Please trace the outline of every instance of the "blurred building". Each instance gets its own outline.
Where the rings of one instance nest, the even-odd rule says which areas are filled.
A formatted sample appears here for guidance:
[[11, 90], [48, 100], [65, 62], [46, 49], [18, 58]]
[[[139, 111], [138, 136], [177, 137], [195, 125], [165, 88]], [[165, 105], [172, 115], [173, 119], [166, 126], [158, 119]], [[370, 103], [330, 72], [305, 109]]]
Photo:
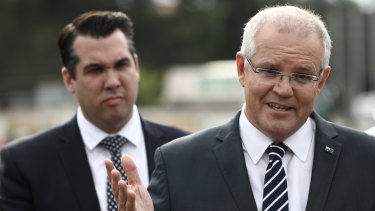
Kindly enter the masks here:
[[[63, 5], [72, 8], [71, 15], [55, 4], [48, 4], [46, 8], [43, 1], [32, 1], [27, 3], [14, 1], [3, 1], [4, 16], [1, 48], [6, 49], [0, 63], [0, 143], [12, 139], [39, 131], [67, 121], [76, 111], [77, 106], [74, 97], [66, 91], [59, 74], [51, 74], [51, 70], [60, 65], [55, 45], [55, 37], [62, 26], [77, 14], [88, 9], [86, 4], [77, 5], [76, 1], [64, 1]], [[210, 59], [233, 58], [239, 44], [243, 24], [251, 14], [264, 6], [264, 1], [244, 1], [238, 2], [211, 0], [190, 1], [170, 0], [152, 0], [156, 9], [156, 14], [143, 1], [129, 0], [115, 0], [114, 2], [100, 1], [98, 8], [109, 8], [102, 5], [115, 2], [120, 8], [127, 9], [131, 17], [134, 17], [137, 35], [137, 47], [142, 55], [142, 62], [163, 67], [172, 61], [180, 63], [204, 61]], [[327, 84], [316, 102], [316, 110], [328, 120], [363, 130], [375, 124], [374, 108], [375, 74], [375, 0], [291, 0], [290, 4], [297, 4], [314, 10], [322, 15], [333, 41], [331, 61], [332, 72]], [[191, 65], [174, 66], [166, 71], [158, 105], [139, 107], [142, 114], [148, 118], [194, 131], [220, 124], [228, 120], [241, 108], [243, 101], [243, 92], [237, 80], [235, 61], [215, 61]], [[179, 11], [174, 7], [178, 3], [182, 3]], [[28, 39], [18, 35], [28, 34]], [[176, 54], [176, 45], [181, 49]], [[136, 9], [129, 9], [133, 5]], [[197, 32], [194, 36], [191, 31]], [[156, 57], [157, 52], [161, 57]], [[29, 18], [18, 15], [22, 14]]]
[[[196, 131], [221, 124], [231, 119], [241, 108], [244, 101], [243, 89], [238, 82], [235, 60], [213, 61], [205, 63], [188, 65], [172, 66], [167, 70], [162, 83], [163, 87], [160, 96], [160, 104], [149, 106], [140, 106], [139, 111], [147, 118], [159, 122], [180, 127], [187, 130]], [[75, 114], [77, 107], [75, 96], [67, 92], [62, 82], [45, 82], [39, 84], [32, 94], [27, 96], [22, 94], [16, 95], [12, 98], [10, 108], [0, 113], [0, 143], [37, 132], [60, 124], [65, 122]], [[340, 89], [334, 82], [329, 81], [316, 102], [315, 109], [323, 116], [331, 121], [364, 130], [375, 124], [375, 92], [358, 94], [353, 94], [349, 108], [351, 108], [348, 116], [342, 116], [338, 110], [344, 105], [340, 105]], [[332, 74], [340, 74], [334, 70]]]
[[[242, 90], [237, 80], [236, 66], [235, 61], [214, 61], [201, 64], [177, 66], [171, 67], [167, 72], [164, 78], [163, 85], [163, 89], [160, 95], [160, 104], [153, 106], [140, 106], [139, 109], [142, 115], [152, 120], [180, 127], [187, 130], [194, 131], [220, 124], [228, 120], [240, 109], [243, 102], [242, 96], [243, 96]], [[40, 83], [30, 94], [24, 94], [20, 93], [11, 97], [9, 109], [4, 110], [0, 116], [7, 125], [0, 133], [7, 141], [23, 136], [47, 129], [65, 122], [75, 114], [77, 107], [75, 96], [67, 92], [62, 82], [52, 81]]]
[[331, 76], [328, 81], [328, 85], [333, 85], [338, 97], [335, 103], [334, 116], [331, 120], [353, 127], [363, 130], [373, 123], [375, 126], [375, 120], [372, 116], [371, 110], [375, 108], [374, 103], [360, 105], [357, 103], [372, 102], [370, 99], [364, 100], [364, 96], [371, 92], [375, 91], [375, 1], [359, 0], [337, 1], [338, 0], [326, 1], [317, 1], [320, 5], [321, 13], [325, 20], [333, 41], [332, 55], [330, 64], [332, 68]]
[[164, 78], [163, 87], [161, 95], [161, 105], [150, 107], [142, 107], [141, 112], [146, 116], [154, 120], [165, 123], [178, 126], [192, 131], [196, 131], [201, 129], [218, 125], [230, 120], [241, 108], [244, 101], [243, 96], [243, 90], [238, 81], [237, 74], [236, 63], [233, 59], [226, 61], [213, 61], [201, 64], [176, 66], [169, 68]]

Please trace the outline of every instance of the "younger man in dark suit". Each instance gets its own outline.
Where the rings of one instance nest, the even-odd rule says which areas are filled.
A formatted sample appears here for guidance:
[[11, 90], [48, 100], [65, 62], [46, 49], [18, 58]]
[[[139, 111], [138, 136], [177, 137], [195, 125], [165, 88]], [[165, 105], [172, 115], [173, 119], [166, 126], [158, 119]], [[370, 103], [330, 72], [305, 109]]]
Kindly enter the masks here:
[[155, 155], [156, 167], [147, 191], [141, 184], [134, 164], [128, 155], [123, 158], [123, 164], [128, 173], [129, 185], [122, 181], [109, 160], [106, 161], [107, 170], [111, 178], [115, 195], [122, 211], [135, 210], [149, 211], [154, 209], [158, 211], [274, 211], [278, 210], [303, 211], [351, 211], [355, 210], [368, 211], [375, 211], [375, 138], [364, 133], [328, 122], [313, 111], [314, 101], [324, 87], [331, 70], [329, 63], [331, 41], [328, 32], [320, 18], [310, 11], [291, 6], [279, 6], [264, 9], [251, 18], [245, 27], [241, 50], [236, 55], [238, 79], [244, 89], [245, 103], [242, 109], [229, 123], [178, 139], [157, 149]]
[[77, 115], [65, 124], [44, 132], [11, 143], [3, 148], [1, 152], [0, 177], [0, 210], [13, 211], [23, 210], [52, 211], [92, 211], [117, 210], [108, 186], [103, 159], [112, 157], [115, 161], [123, 154], [128, 154], [135, 158], [143, 183], [148, 184], [150, 175], [154, 168], [153, 158], [155, 149], [173, 139], [186, 135], [187, 132], [171, 127], [151, 122], [141, 117], [135, 104], [138, 92], [138, 85], [140, 74], [138, 59], [133, 41], [133, 33], [132, 22], [125, 14], [120, 12], [94, 11], [83, 14], [64, 27], [59, 37], [58, 43], [63, 64], [62, 76], [68, 91], [75, 95], [79, 104]]

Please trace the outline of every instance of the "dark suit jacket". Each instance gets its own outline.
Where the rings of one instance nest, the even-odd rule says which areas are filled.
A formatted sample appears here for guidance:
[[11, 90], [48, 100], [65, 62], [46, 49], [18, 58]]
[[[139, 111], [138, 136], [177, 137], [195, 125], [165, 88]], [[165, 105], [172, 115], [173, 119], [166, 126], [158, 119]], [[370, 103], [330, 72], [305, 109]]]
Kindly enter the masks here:
[[[153, 199], [156, 211], [257, 211], [256, 205], [246, 168], [243, 149], [239, 132], [239, 113], [234, 119], [224, 125], [193, 134], [173, 141], [157, 149], [155, 153], [155, 159], [156, 167], [153, 173], [149, 187], [149, 191]], [[324, 120], [314, 112], [311, 117], [316, 121], [315, 148], [311, 182], [306, 211], [375, 211], [375, 138], [358, 131], [333, 124]]]
[[[75, 117], [66, 124], [36, 135], [12, 142], [1, 150], [0, 177], [0, 211], [7, 211], [100, 211], [99, 203], [97, 197], [91, 172], [81, 136]], [[155, 165], [153, 160], [155, 148], [170, 141], [187, 134], [187, 132], [174, 128], [151, 122], [141, 118], [142, 126], [145, 138], [149, 173], [153, 171]]]

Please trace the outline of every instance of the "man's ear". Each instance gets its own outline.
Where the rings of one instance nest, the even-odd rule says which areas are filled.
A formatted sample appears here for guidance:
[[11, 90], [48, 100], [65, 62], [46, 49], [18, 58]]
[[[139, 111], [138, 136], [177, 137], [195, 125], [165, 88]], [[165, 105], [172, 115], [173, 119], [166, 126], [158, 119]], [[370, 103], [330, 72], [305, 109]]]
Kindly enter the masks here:
[[332, 67], [328, 66], [323, 70], [324, 72], [321, 79], [318, 84], [317, 88], [317, 92], [319, 92], [316, 94], [320, 94], [320, 93], [324, 86], [330, 74], [331, 68]]
[[241, 52], [237, 52], [236, 56], [236, 60], [237, 68], [238, 79], [242, 87], [246, 86], [245, 85], [245, 61], [244, 56]]
[[76, 90], [75, 89], [75, 80], [70, 73], [67, 68], [63, 67], [61, 71], [61, 72], [63, 79], [64, 83], [66, 87], [69, 92], [74, 94]]
[[138, 56], [139, 55], [135, 54], [133, 56], [135, 68], [138, 76], [138, 81], [140, 78], [140, 69], [139, 65]]
[[133, 56], [136, 69], [139, 73], [140, 70], [138, 58], [138, 55], [136, 54], [133, 55]]

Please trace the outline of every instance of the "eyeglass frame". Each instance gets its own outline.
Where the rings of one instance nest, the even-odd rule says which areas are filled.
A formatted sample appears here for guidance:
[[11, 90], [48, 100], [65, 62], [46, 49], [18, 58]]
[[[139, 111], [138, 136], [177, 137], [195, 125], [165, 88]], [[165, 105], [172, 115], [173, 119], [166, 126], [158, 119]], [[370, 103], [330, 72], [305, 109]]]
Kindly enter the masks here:
[[281, 71], [273, 69], [261, 68], [256, 68], [249, 58], [245, 56], [244, 57], [248, 62], [250, 64], [251, 68], [252, 69], [254, 73], [260, 73], [263, 71], [259, 71], [259, 69], [267, 71], [271, 70], [276, 73], [278, 73], [278, 75], [276, 76], [280, 77], [280, 79], [281, 81], [284, 76], [288, 76], [290, 82], [291, 80], [291, 78], [297, 78], [294, 76], [299, 75], [308, 76], [312, 78], [314, 78], [310, 81], [315, 83], [314, 84], [313, 88], [315, 88], [316, 82], [320, 81], [321, 80], [324, 73], [325, 72], [323, 68], [320, 69], [320, 75], [318, 76], [307, 74], [298, 73], [284, 74]]

